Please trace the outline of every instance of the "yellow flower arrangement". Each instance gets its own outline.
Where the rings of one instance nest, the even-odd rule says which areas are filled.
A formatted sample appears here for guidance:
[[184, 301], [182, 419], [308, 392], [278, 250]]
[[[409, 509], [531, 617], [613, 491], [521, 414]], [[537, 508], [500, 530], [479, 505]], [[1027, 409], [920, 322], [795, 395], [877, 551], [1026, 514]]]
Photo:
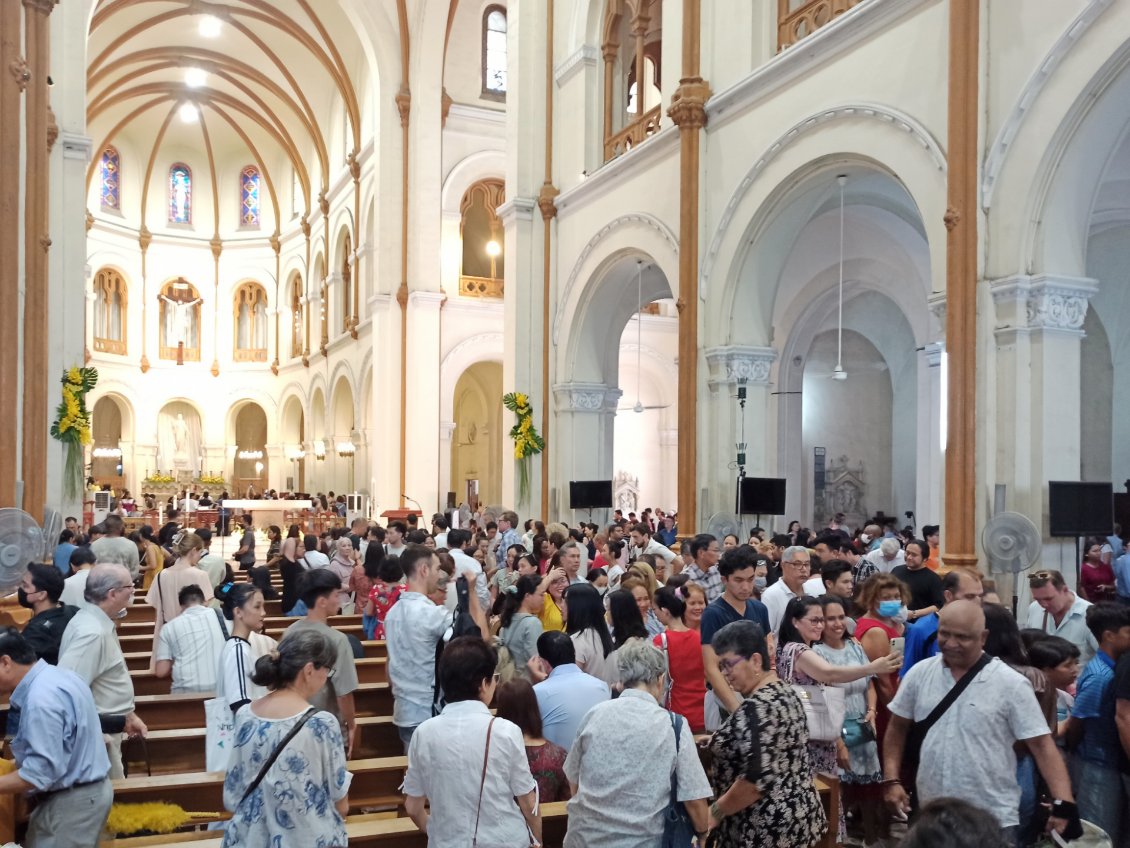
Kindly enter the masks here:
[[92, 443], [90, 411], [86, 408], [86, 396], [96, 385], [98, 377], [97, 369], [86, 367], [72, 367], [65, 370], [62, 380], [62, 397], [56, 413], [56, 419], [51, 426], [50, 435], [67, 446], [64, 470], [64, 493], [68, 498], [75, 499], [80, 497], [83, 489], [83, 447]]
[[202, 485], [218, 486], [226, 486], [226, 480], [222, 475], [208, 474], [200, 476], [199, 481]]
[[511, 428], [509, 435], [514, 441], [514, 457], [518, 461], [519, 479], [519, 501], [528, 502], [529, 486], [529, 458], [545, 450], [545, 442], [533, 425], [532, 416], [533, 412], [527, 395], [518, 391], [504, 395], [503, 400], [504, 406], [518, 416], [518, 422]]
[[168, 474], [164, 474], [159, 471], [155, 471], [143, 480], [143, 483], [158, 485], [170, 484], [176, 482], [174, 477]]

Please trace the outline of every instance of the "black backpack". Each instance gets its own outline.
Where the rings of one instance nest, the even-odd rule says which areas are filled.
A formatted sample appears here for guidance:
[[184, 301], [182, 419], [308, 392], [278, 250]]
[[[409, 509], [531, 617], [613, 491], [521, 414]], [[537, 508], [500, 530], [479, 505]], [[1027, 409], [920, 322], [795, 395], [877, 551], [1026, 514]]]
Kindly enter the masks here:
[[469, 586], [465, 577], [460, 576], [456, 580], [456, 586], [457, 602], [452, 624], [452, 638], [471, 635], [482, 637], [479, 626], [469, 612]]

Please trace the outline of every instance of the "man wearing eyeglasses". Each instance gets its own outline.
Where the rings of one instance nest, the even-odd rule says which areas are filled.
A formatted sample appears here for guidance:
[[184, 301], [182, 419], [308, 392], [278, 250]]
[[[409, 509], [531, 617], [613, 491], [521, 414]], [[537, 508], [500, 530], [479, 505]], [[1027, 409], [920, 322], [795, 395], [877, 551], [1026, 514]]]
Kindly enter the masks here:
[[1061, 573], [1054, 570], [1040, 570], [1029, 575], [1029, 585], [1033, 600], [1029, 608], [1026, 626], [1053, 635], [1060, 636], [1078, 647], [1080, 651], [1080, 666], [1085, 667], [1096, 654], [1098, 645], [1086, 624], [1086, 613], [1091, 604], [1068, 589]]
[[[105, 715], [126, 715], [124, 731], [132, 737], [146, 735], [147, 728], [134, 711], [134, 688], [114, 627], [114, 620], [124, 617], [127, 607], [132, 604], [134, 588], [129, 570], [124, 566], [116, 564], [98, 564], [90, 571], [85, 588], [85, 598], [90, 605], [80, 610], [67, 626], [60, 645], [58, 666], [75, 672], [90, 686], [98, 712]], [[110, 734], [106, 744], [111, 766], [110, 778], [124, 777], [121, 755], [121, 735]]]

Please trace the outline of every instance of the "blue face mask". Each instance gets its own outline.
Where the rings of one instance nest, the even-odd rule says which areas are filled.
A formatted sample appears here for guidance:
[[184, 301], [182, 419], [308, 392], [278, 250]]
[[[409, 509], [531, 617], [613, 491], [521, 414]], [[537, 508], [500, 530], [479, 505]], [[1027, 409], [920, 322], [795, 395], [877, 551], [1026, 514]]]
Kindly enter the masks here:
[[902, 602], [898, 600], [892, 600], [890, 601], [881, 601], [878, 610], [879, 614], [884, 617], [896, 617], [902, 608]]

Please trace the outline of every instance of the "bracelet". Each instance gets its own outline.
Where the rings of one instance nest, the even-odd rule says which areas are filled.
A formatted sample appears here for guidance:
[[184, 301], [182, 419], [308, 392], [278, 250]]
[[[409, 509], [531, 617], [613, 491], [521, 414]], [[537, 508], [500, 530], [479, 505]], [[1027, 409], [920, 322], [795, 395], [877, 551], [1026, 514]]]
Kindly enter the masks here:
[[719, 808], [718, 802], [715, 801], [710, 804], [709, 813], [714, 820], [720, 822], [724, 817]]
[[896, 785], [901, 786], [902, 784], [900, 778], [889, 778], [881, 781], [879, 785], [883, 786]]

